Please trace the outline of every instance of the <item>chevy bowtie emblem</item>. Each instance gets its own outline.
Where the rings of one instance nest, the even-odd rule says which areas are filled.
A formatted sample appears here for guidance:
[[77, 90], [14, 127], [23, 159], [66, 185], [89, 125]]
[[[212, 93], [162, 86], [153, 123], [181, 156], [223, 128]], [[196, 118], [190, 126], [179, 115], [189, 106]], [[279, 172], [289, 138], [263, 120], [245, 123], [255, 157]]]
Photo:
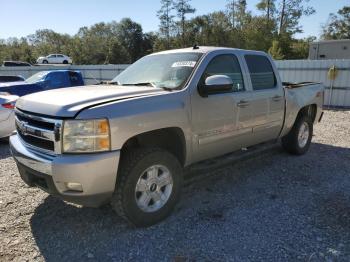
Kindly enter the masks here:
[[18, 124], [18, 128], [24, 136], [25, 135], [27, 134], [27, 124], [29, 123], [25, 122], [20, 122], [16, 123]]

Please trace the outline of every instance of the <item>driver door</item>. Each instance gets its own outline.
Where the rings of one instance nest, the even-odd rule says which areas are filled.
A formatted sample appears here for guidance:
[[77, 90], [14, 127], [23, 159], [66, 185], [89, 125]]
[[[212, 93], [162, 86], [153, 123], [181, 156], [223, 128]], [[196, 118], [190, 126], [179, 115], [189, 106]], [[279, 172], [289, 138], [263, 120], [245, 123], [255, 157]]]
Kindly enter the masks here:
[[251, 136], [252, 129], [248, 124], [251, 118], [251, 110], [249, 106], [250, 93], [245, 91], [245, 85], [239, 60], [235, 55], [230, 53], [217, 55], [211, 59], [206, 68], [199, 81], [198, 90], [204, 84], [207, 77], [215, 75], [225, 75], [229, 77], [233, 80], [232, 91], [213, 94], [206, 97], [201, 96], [197, 90], [193, 92], [191, 97], [192, 113], [193, 151], [193, 161], [198, 161], [228, 153], [241, 148], [245, 138]]

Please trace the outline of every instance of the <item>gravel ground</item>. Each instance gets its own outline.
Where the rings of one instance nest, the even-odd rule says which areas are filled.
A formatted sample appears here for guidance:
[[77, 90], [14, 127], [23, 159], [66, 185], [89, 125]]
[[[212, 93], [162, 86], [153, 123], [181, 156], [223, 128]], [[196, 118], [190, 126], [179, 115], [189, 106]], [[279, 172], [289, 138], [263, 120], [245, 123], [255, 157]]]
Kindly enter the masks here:
[[[185, 188], [183, 197], [175, 212], [166, 221], [146, 229], [136, 229], [129, 226], [120, 219], [107, 207], [99, 209], [86, 208], [62, 202], [35, 188], [29, 188], [21, 181], [6, 144], [0, 144], [0, 261], [75, 261], [118, 261], [122, 260], [165, 261], [350, 261], [350, 111], [327, 111], [321, 124], [316, 127], [312, 146], [306, 155], [297, 157], [286, 154], [279, 147], [251, 159], [240, 161], [210, 172], [210, 176], [192, 183]], [[205, 176], [209, 172], [202, 171]]]

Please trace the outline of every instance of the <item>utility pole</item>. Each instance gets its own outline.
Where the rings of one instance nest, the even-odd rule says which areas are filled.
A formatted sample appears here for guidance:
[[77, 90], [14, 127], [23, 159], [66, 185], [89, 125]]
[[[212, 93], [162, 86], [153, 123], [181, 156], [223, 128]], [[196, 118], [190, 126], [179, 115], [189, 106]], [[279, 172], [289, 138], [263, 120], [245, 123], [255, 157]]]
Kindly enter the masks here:
[[283, 24], [284, 24], [285, 12], [285, 4], [286, 4], [285, 0], [283, 0], [282, 3], [282, 7], [280, 19], [279, 32], [279, 36], [282, 32]]

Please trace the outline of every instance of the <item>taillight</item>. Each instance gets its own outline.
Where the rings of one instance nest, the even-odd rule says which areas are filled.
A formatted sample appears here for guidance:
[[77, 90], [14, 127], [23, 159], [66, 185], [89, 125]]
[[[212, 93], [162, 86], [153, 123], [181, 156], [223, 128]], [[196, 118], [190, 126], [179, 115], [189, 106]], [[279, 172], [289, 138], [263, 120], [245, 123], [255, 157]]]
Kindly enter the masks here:
[[15, 107], [15, 103], [7, 103], [0, 105], [4, 108], [9, 109], [14, 109]]

